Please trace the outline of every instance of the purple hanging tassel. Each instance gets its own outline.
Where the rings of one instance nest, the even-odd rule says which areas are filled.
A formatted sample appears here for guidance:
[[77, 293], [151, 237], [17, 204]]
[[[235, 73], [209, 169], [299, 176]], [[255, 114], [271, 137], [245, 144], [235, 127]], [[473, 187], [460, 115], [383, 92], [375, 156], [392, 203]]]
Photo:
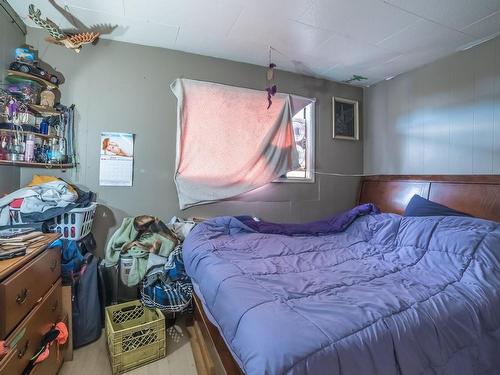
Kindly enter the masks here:
[[275, 84], [271, 86], [271, 84], [274, 80], [274, 71], [277, 65], [271, 62], [270, 61], [269, 67], [266, 74], [266, 79], [268, 82], [268, 88], [267, 86], [265, 90], [267, 91], [268, 106], [267, 109], [271, 108], [272, 102], [272, 96], [274, 96], [277, 92], [277, 88], [276, 84]]
[[268, 94], [267, 96], [268, 102], [267, 110], [268, 109], [270, 108], [272, 104], [272, 99], [270, 98], [276, 94], [277, 90], [277, 86], [276, 85], [272, 85], [274, 86], [268, 87], [267, 86], [266, 90]]

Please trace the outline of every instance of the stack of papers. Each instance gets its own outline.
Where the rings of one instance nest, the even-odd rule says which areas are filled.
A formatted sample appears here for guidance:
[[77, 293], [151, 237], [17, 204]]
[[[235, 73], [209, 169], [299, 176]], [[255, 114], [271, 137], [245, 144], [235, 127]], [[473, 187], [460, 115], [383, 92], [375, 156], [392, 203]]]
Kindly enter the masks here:
[[9, 259], [13, 257], [25, 254], [28, 247], [32, 245], [36, 245], [38, 242], [42, 243], [45, 238], [42, 232], [29, 232], [31, 233], [23, 234], [9, 238], [0, 238], [0, 260], [5, 259]]

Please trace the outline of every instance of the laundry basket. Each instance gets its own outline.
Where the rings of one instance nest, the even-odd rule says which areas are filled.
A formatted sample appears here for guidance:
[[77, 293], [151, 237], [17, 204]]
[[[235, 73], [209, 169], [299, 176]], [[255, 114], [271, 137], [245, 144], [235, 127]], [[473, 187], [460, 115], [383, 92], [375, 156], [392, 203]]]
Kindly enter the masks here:
[[120, 374], [154, 361], [164, 357], [166, 353], [165, 320], [162, 312], [158, 309], [150, 309], [143, 306], [139, 300], [119, 304], [106, 307], [106, 317], [105, 326], [108, 350], [113, 374]]
[[[91, 232], [94, 217], [97, 205], [94, 201], [88, 207], [82, 208], [75, 208], [59, 216], [55, 217], [54, 222], [50, 227], [50, 230], [54, 232], [61, 233], [62, 238], [73, 240], [79, 240]], [[10, 208], [10, 215], [12, 224], [23, 224], [20, 211], [19, 209]]]

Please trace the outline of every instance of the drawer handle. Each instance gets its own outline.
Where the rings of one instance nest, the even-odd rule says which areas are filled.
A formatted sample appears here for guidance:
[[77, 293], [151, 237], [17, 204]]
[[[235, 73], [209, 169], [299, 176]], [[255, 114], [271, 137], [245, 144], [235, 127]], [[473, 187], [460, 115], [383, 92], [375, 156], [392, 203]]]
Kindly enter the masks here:
[[23, 288], [23, 290], [17, 296], [16, 300], [17, 304], [21, 305], [25, 303], [27, 299], [29, 292], [29, 290], [25, 288]]
[[56, 309], [58, 308], [58, 301], [57, 299], [51, 307], [51, 311], [53, 312], [57, 310]]
[[58, 261], [57, 263], [57, 260], [53, 260], [53, 261], [50, 267], [50, 271], [53, 272], [54, 272], [55, 268], [56, 269]]
[[26, 341], [22, 349], [20, 350], [18, 350], [18, 354], [17, 355], [18, 359], [20, 359], [26, 354], [29, 344], [29, 340], [26, 340]]

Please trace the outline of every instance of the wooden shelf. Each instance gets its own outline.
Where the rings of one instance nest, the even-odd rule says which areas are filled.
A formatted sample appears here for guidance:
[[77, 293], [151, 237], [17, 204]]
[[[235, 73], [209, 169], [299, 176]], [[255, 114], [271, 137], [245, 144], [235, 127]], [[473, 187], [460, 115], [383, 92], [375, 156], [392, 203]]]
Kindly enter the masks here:
[[58, 85], [56, 85], [42, 78], [26, 73], [16, 71], [12, 70], [7, 70], [7, 79], [8, 81], [10, 76], [11, 77], [15, 80], [17, 79], [22, 80], [27, 80], [34, 81], [44, 86], [49, 89], [58, 89]]
[[0, 166], [2, 165], [6, 165], [22, 167], [36, 168], [55, 169], [69, 169], [74, 167], [74, 164], [67, 163], [67, 164], [45, 163], [26, 162], [22, 161], [16, 161], [0, 160]]
[[29, 104], [29, 108], [36, 112], [44, 117], [53, 116], [58, 116], [62, 113], [55, 109], [56, 108], [49, 107], [33, 104]]
[[8, 133], [12, 134], [19, 133], [25, 135], [32, 134], [36, 137], [42, 138], [45, 139], [51, 139], [56, 138], [56, 139], [60, 138], [59, 136], [55, 135], [43, 134], [35, 132], [27, 131], [18, 131], [10, 129], [1, 129], [0, 127], [0, 134], [3, 133]]

